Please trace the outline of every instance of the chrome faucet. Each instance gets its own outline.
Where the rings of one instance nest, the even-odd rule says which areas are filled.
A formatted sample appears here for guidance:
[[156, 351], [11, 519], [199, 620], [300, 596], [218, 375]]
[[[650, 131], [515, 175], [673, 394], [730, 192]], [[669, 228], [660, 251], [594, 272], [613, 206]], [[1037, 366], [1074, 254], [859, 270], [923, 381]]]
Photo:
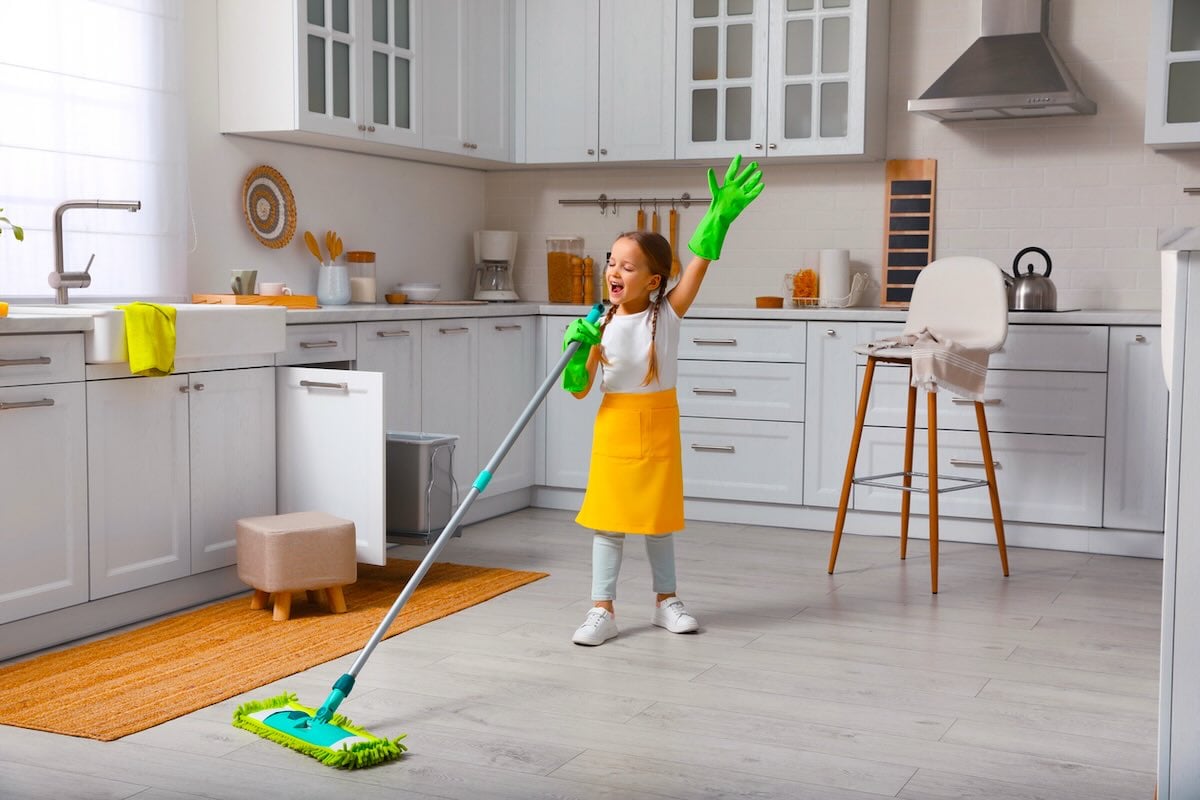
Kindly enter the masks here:
[[68, 303], [68, 288], [85, 288], [91, 284], [90, 267], [94, 258], [93, 254], [82, 272], [68, 272], [64, 270], [63, 247], [63, 231], [62, 220], [66, 211], [77, 208], [120, 209], [136, 212], [141, 209], [141, 201], [72, 200], [64, 202], [57, 207], [54, 213], [54, 243], [55, 271], [48, 276], [48, 284], [56, 290], [56, 304], [64, 305]]

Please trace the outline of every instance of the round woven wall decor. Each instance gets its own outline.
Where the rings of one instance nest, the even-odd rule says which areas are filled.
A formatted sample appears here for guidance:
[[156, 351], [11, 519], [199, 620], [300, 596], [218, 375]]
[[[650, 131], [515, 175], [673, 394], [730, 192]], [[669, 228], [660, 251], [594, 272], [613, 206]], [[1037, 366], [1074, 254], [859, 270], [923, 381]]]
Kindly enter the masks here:
[[277, 170], [265, 165], [261, 165], [252, 169], [246, 177], [243, 186], [243, 210], [246, 221], [251, 231], [262, 244], [270, 248], [277, 249], [285, 246], [292, 240], [296, 226], [296, 213], [294, 197], [287, 182]]

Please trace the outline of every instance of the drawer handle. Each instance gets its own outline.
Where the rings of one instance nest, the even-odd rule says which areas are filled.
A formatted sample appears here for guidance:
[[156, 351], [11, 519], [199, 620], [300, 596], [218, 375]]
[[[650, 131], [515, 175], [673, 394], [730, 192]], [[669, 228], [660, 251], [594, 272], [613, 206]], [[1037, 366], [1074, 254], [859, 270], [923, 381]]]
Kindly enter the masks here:
[[731, 453], [735, 452], [735, 447], [732, 445], [715, 445], [693, 444], [690, 446], [694, 451], [701, 452], [726, 452]]
[[836, 331], [833, 329], [826, 329], [824, 335], [832, 338], [836, 337]]
[[301, 342], [300, 347], [304, 349], [326, 348], [337, 347], [339, 343], [335, 340], [323, 340], [325, 341], [305, 342]]
[[388, 338], [410, 336], [411, 332], [407, 330], [402, 330], [398, 331], [377, 331], [376, 335], [380, 338]]
[[47, 407], [55, 405], [54, 399], [45, 398], [40, 400], [11, 402], [6, 402], [0, 401], [0, 411], [39, 407]]
[[735, 388], [727, 388], [721, 389], [717, 388], [713, 389], [705, 388], [693, 388], [693, 393], [697, 395], [711, 395], [736, 396], [737, 392]]
[[510, 325], [496, 325], [494, 330], [500, 331], [521, 330], [522, 326], [519, 324], [512, 324]]
[[[974, 405], [974, 401], [968, 398], [956, 397], [951, 397], [951, 403], [958, 405]], [[981, 401], [983, 405], [1000, 405], [1002, 401], [998, 398], [992, 398]]]
[[1144, 335], [1140, 334], [1134, 335], [1134, 342], [1141, 344], [1142, 343], [1146, 343], [1147, 339]]
[[[986, 467], [986, 463], [982, 460], [963, 459], [955, 458], [949, 458], [950, 465], [958, 467], [967, 467], [982, 468]], [[993, 460], [992, 464], [993, 468], [998, 469], [1002, 466], [999, 461]]]
[[329, 382], [302, 380], [299, 383], [300, 386], [306, 388], [317, 388], [332, 389], [344, 391], [348, 391], [348, 384], [344, 382], [337, 383], [333, 382]]
[[454, 328], [439, 328], [439, 332], [442, 334], [450, 334], [467, 333], [470, 329], [467, 327], [458, 327]]
[[719, 339], [693, 338], [693, 344], [701, 346], [711, 345], [726, 346], [737, 346], [737, 339]]
[[0, 359], [0, 367], [11, 366], [50, 365], [52, 359], [46, 356], [12, 359]]
[[203, 391], [205, 388], [205, 384], [203, 383], [197, 383], [192, 387], [197, 391]]

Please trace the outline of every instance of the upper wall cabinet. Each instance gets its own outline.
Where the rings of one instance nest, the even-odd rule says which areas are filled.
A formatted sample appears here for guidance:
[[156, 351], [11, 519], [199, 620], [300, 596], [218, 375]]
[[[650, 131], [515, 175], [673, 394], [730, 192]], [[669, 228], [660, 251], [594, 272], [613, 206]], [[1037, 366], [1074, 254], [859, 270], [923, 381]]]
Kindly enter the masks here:
[[513, 0], [437, 0], [422, 7], [422, 122], [423, 148], [507, 162], [513, 160]]
[[669, 160], [674, 157], [675, 123], [675, 8], [671, 2], [644, 3], [637, 0], [525, 0], [523, 20], [517, 25], [518, 45], [517, 110], [519, 128], [517, 160], [535, 164]]
[[889, 0], [749, 0], [678, 0], [677, 158], [726, 158], [739, 153], [755, 157], [883, 158], [885, 141]]
[[1151, 36], [1147, 52], [1148, 74], [1146, 103], [1145, 142], [1157, 149], [1200, 147], [1200, 4], [1194, 0], [1154, 0], [1152, 9]]
[[238, 0], [218, 0], [220, 123], [222, 132], [264, 135], [294, 141], [355, 149], [351, 141], [383, 145], [420, 146], [420, 130], [417, 117], [420, 60], [416, 48], [420, 3], [412, 0], [257, 0], [249, 3]]

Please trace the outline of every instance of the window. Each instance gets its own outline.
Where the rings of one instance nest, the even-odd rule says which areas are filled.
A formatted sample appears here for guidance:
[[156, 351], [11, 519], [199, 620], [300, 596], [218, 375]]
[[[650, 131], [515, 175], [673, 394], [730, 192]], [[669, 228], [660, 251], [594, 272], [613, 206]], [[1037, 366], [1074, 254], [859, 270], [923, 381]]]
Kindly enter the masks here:
[[94, 252], [91, 288], [70, 290], [73, 299], [181, 296], [186, 292], [186, 156], [182, 77], [182, 5], [178, 0], [0, 0], [0, 208], [27, 233], [23, 244], [6, 234], [0, 241], [0, 297], [48, 299], [54, 295], [45, 278], [54, 267], [53, 210], [66, 199], [141, 200], [141, 212], [76, 208], [63, 215], [65, 269], [82, 270]]

